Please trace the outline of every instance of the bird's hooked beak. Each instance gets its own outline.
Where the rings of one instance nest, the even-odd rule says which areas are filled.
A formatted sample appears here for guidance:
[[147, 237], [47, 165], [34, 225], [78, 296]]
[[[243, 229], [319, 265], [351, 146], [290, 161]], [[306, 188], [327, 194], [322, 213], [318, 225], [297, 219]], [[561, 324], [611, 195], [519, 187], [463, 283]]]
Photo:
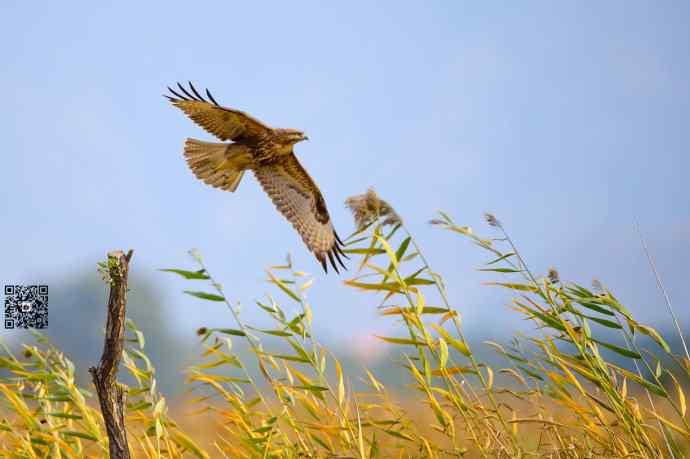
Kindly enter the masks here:
[[309, 139], [309, 137], [305, 134], [303, 134], [303, 139], [301, 140], [308, 141]]

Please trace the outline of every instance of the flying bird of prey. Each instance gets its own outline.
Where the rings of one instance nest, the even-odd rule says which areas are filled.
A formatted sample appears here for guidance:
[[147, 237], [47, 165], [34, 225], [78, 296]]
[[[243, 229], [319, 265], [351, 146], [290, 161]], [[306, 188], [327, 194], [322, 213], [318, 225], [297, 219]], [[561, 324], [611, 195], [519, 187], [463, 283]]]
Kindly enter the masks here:
[[220, 143], [206, 142], [190, 138], [185, 141], [184, 155], [189, 166], [196, 177], [211, 186], [232, 192], [236, 190], [246, 170], [251, 170], [276, 207], [295, 228], [308, 248], [327, 272], [326, 256], [337, 273], [336, 261], [345, 268], [340, 256], [347, 257], [342, 250], [342, 242], [333, 227], [323, 196], [317, 186], [295, 156], [292, 146], [308, 138], [304, 133], [295, 129], [272, 128], [242, 111], [219, 105], [206, 88], [207, 101], [189, 82], [189, 91], [178, 83], [179, 93], [168, 86], [172, 96], [166, 95], [170, 102], [205, 130], [224, 142]]

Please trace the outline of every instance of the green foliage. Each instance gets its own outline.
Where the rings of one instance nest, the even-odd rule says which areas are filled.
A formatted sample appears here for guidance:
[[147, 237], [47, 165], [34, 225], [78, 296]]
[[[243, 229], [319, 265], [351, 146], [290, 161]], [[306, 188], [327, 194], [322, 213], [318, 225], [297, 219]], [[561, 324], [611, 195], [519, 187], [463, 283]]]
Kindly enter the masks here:
[[[0, 391], [5, 411], [0, 438], [0, 456], [28, 458], [59, 457], [105, 457], [108, 452], [106, 431], [94, 394], [75, 384], [75, 365], [41, 335], [35, 332], [36, 345], [24, 344], [22, 356], [17, 356], [3, 344], [0, 365], [7, 373], [0, 381]], [[126, 413], [130, 440], [134, 438], [138, 457], [164, 457], [179, 458], [187, 451], [200, 459], [210, 457], [180, 429], [167, 413], [165, 398], [156, 390], [155, 369], [144, 351], [144, 337], [131, 320], [127, 320], [127, 345], [123, 354], [123, 365], [137, 381], [137, 387], [128, 387]]]
[[[186, 375], [195, 415], [210, 424], [203, 439], [193, 440], [172, 417], [166, 400], [157, 389], [155, 368], [144, 351], [145, 337], [130, 320], [123, 366], [137, 382], [128, 388], [127, 423], [134, 457], [318, 458], [457, 457], [682, 457], [690, 439], [685, 389], [690, 373], [690, 358], [673, 354], [665, 339], [655, 329], [637, 322], [627, 308], [609, 291], [599, 285], [596, 291], [560, 279], [555, 269], [541, 277], [532, 273], [500, 222], [490, 215], [486, 219], [498, 237], [480, 237], [471, 228], [458, 226], [444, 213], [432, 224], [468, 239], [490, 255], [481, 271], [500, 278], [487, 284], [511, 292], [513, 312], [534, 324], [535, 334], [515, 337], [504, 343], [485, 343], [505, 360], [504, 368], [483, 362], [463, 334], [460, 312], [449, 302], [442, 277], [431, 269], [418, 244], [389, 205], [377, 205], [375, 194], [366, 194], [367, 209], [385, 209], [385, 221], [360, 209], [358, 216], [364, 225], [348, 239], [346, 252], [359, 258], [357, 275], [343, 284], [377, 298], [382, 320], [394, 321], [400, 333], [377, 337], [385, 344], [399, 348], [403, 357], [399, 364], [408, 384], [405, 394], [393, 393], [365, 368], [360, 375], [347, 375], [337, 357], [320, 343], [313, 332], [314, 312], [306, 296], [314, 280], [293, 268], [291, 260], [266, 272], [277, 294], [255, 304], [273, 324], [259, 328], [245, 321], [196, 250], [192, 254], [196, 267], [164, 270], [194, 282], [193, 300], [226, 307], [235, 321], [234, 328], [202, 328], [198, 332], [203, 353]], [[4, 371], [0, 391], [7, 413], [0, 424], [0, 455], [11, 457], [64, 457], [105, 456], [108, 439], [93, 394], [74, 384], [74, 365], [40, 336], [36, 345], [25, 345], [25, 356], [16, 357], [4, 346], [0, 366]], [[240, 341], [251, 349], [249, 360], [235, 352]], [[653, 343], [653, 349], [642, 349], [637, 342], [641, 334]], [[351, 378], [363, 376], [366, 390], [356, 390]]]

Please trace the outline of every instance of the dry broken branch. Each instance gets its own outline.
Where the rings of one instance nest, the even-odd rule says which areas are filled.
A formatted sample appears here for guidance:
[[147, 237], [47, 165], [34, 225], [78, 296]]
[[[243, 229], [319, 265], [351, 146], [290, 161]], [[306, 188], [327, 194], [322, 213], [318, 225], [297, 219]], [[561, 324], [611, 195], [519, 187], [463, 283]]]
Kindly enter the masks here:
[[116, 378], [122, 354], [124, 343], [125, 312], [127, 295], [127, 287], [128, 267], [132, 254], [131, 250], [125, 255], [121, 250], [108, 252], [107, 270], [109, 277], [110, 291], [104, 348], [99, 365], [89, 369], [95, 385], [109, 440], [109, 451], [111, 459], [130, 459], [130, 454], [127, 440], [124, 409], [125, 405], [125, 389], [117, 383]]

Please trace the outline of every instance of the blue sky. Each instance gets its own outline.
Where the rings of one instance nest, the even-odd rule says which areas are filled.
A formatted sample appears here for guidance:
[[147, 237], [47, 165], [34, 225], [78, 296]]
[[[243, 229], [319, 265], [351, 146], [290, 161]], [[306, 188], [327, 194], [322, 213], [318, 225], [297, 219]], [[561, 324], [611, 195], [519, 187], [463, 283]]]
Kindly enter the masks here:
[[437, 208], [449, 212], [459, 222], [483, 230], [483, 211], [493, 211], [508, 227], [535, 272], [556, 265], [562, 277], [588, 284], [593, 277], [601, 279], [642, 318], [661, 328], [670, 325], [633, 225], [640, 222], [682, 321], [689, 326], [690, 200], [687, 188], [690, 104], [690, 5], [686, 2], [344, 2], [117, 2], [116, 6], [69, 2], [43, 4], [40, 10], [26, 2], [6, 2], [0, 5], [3, 105], [0, 117], [2, 140], [0, 193], [1, 281], [8, 283], [48, 282], [56, 289], [65, 277], [93, 269], [109, 248], [135, 248], [134, 273], [155, 283], [165, 300], [170, 326], [186, 336], [199, 325], [230, 325], [226, 311], [179, 294], [186, 285], [155, 269], [191, 266], [185, 250], [198, 246], [211, 269], [251, 316], [252, 300], [270, 290], [262, 270], [291, 252], [299, 268], [316, 273], [317, 282], [309, 294], [322, 337], [346, 341], [354, 328], [358, 337], [385, 331], [391, 324], [375, 317], [375, 298], [346, 289], [338, 276], [324, 276], [291, 227], [278, 215], [251, 175], [246, 176], [235, 195], [218, 191], [195, 180], [180, 154], [185, 137], [211, 138], [160, 97], [168, 84], [189, 80], [212, 90], [218, 102], [247, 111], [271, 125], [303, 129], [312, 141], [297, 145], [298, 156], [322, 189], [338, 232], [348, 235], [353, 225], [342, 201], [372, 186], [396, 207], [450, 286], [450, 295], [470, 329], [488, 327], [501, 337], [517, 326], [504, 297], [479, 284], [487, 278], [473, 270], [485, 258], [468, 243], [427, 225]]

